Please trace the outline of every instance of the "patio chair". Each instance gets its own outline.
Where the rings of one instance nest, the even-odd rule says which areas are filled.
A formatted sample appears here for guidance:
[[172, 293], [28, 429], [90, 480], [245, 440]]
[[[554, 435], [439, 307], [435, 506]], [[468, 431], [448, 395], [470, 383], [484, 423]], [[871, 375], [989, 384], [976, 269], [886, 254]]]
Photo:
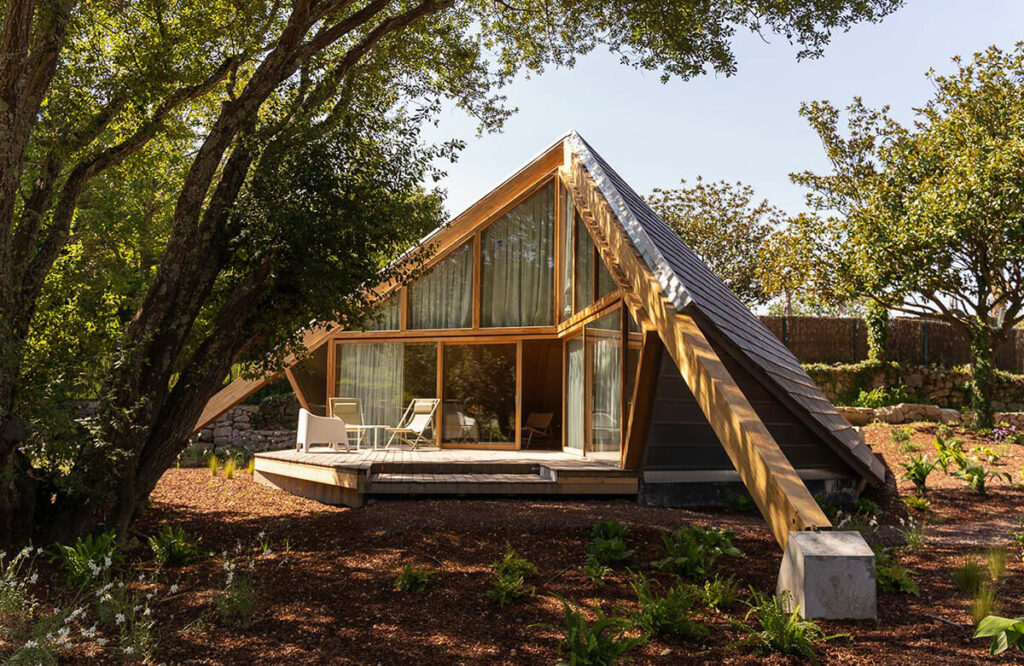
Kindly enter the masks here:
[[386, 428], [390, 436], [385, 448], [389, 448], [396, 438], [401, 443], [407, 444], [414, 450], [421, 444], [432, 444], [431, 440], [423, 434], [431, 427], [439, 403], [439, 399], [413, 399], [396, 428]]
[[342, 397], [335, 398], [330, 398], [328, 402], [328, 416], [336, 419], [340, 419], [346, 424], [346, 428], [349, 433], [353, 433], [357, 450], [364, 436], [365, 430], [362, 426], [363, 422], [361, 416], [358, 398]]
[[532, 441], [533, 436], [538, 436], [548, 438], [552, 437], [552, 429], [551, 429], [554, 413], [535, 413], [530, 413], [523, 427], [523, 432], [527, 434], [526, 446], [528, 447]]
[[300, 408], [298, 422], [296, 442], [296, 449], [308, 454], [310, 444], [330, 444], [336, 451], [338, 443], [348, 448], [349, 444], [346, 423], [338, 418], [316, 416], [304, 408]]

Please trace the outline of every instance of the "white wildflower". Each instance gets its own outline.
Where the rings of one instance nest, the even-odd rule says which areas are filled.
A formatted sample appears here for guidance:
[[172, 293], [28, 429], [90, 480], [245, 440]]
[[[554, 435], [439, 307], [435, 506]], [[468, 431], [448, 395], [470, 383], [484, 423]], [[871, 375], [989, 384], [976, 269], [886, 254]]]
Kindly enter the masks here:
[[30, 576], [28, 580], [29, 584], [34, 584], [37, 582], [38, 578], [38, 573], [33, 572], [31, 576]]
[[257, 537], [262, 540], [265, 536], [266, 535], [265, 531], [261, 530], [258, 534]]
[[33, 649], [39, 646], [38, 645], [34, 640], [29, 640], [25, 643], [24, 647], [27, 649]]
[[108, 640], [102, 637], [100, 637], [96, 639], [97, 644], [102, 647], [106, 645], [107, 641]]
[[173, 584], [170, 586], [169, 593], [172, 594], [178, 593], [177, 592], [179, 588], [178, 584]]
[[87, 561], [87, 565], [90, 571], [94, 576], [98, 576], [100, 574], [101, 570], [97, 564], [91, 559]]
[[226, 579], [226, 586], [230, 586], [232, 583], [234, 574], [232, 573], [234, 572], [228, 572]]
[[138, 579], [140, 582], [145, 580], [145, 575], [144, 573], [140, 573]]
[[143, 612], [143, 616], [145, 616], [147, 617], [151, 615], [151, 609], [148, 607], [147, 606]]
[[115, 616], [115, 624], [119, 625], [125, 622], [125, 617], [123, 613], [117, 613]]
[[109, 569], [112, 565], [112, 559], [110, 555], [107, 555], [104, 560], [104, 566]]
[[123, 647], [123, 650], [125, 654], [129, 655], [133, 654], [134, 650], [132, 646], [128, 645]]
[[33, 548], [30, 546], [25, 546], [16, 558], [23, 558], [28, 557], [32, 554]]
[[108, 602], [112, 601], [112, 596], [108, 593], [104, 593], [101, 597], [101, 602]]

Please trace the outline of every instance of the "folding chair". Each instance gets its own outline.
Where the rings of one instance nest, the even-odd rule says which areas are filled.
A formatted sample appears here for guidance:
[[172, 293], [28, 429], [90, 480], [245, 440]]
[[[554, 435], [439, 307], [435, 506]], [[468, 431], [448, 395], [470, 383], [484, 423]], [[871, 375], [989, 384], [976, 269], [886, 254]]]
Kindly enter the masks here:
[[387, 429], [390, 436], [385, 448], [389, 448], [396, 438], [402, 443], [408, 444], [414, 450], [421, 444], [432, 444], [431, 440], [423, 434], [431, 427], [439, 403], [439, 399], [413, 399], [402, 418], [397, 427]]
[[328, 405], [328, 416], [336, 419], [340, 419], [346, 424], [346, 428], [349, 433], [352, 433], [356, 442], [356, 449], [358, 450], [359, 444], [364, 438], [365, 430], [359, 405], [358, 399], [346, 397], [329, 398]]
[[532, 437], [535, 435], [543, 437], [552, 437], [552, 432], [551, 427], [554, 413], [530, 413], [523, 427], [523, 432], [527, 434], [526, 446], [528, 447], [532, 441]]

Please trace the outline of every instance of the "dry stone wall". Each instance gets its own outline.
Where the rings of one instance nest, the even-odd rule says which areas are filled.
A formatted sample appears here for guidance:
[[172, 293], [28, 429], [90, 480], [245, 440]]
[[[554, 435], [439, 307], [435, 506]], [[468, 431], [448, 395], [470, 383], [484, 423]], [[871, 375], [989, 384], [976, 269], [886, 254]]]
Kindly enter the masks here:
[[[874, 422], [893, 424], [902, 424], [916, 422], [935, 422], [958, 426], [962, 420], [961, 412], [955, 409], [943, 408], [930, 404], [900, 403], [875, 409], [856, 407], [837, 407], [838, 412], [853, 426], [864, 426]], [[994, 419], [996, 424], [1004, 424], [1024, 429], [1024, 412], [995, 412]]]
[[243, 453], [247, 455], [264, 451], [294, 447], [296, 434], [295, 430], [299, 406], [294, 397], [290, 395], [268, 397], [258, 405], [239, 405], [229, 410], [193, 437], [192, 446], [222, 456], [232, 453]]

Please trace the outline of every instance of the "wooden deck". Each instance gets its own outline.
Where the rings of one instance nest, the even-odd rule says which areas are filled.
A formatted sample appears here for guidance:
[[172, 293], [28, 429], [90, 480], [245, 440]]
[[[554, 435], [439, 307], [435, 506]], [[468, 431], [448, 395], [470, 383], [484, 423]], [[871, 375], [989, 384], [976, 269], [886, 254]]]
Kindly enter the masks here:
[[309, 453], [287, 450], [257, 454], [255, 460], [256, 481], [329, 504], [361, 506], [366, 496], [401, 495], [636, 495], [638, 482], [636, 471], [621, 470], [615, 462], [583, 458], [558, 451], [510, 451], [451, 449], [333, 451], [328, 448], [313, 448]]

